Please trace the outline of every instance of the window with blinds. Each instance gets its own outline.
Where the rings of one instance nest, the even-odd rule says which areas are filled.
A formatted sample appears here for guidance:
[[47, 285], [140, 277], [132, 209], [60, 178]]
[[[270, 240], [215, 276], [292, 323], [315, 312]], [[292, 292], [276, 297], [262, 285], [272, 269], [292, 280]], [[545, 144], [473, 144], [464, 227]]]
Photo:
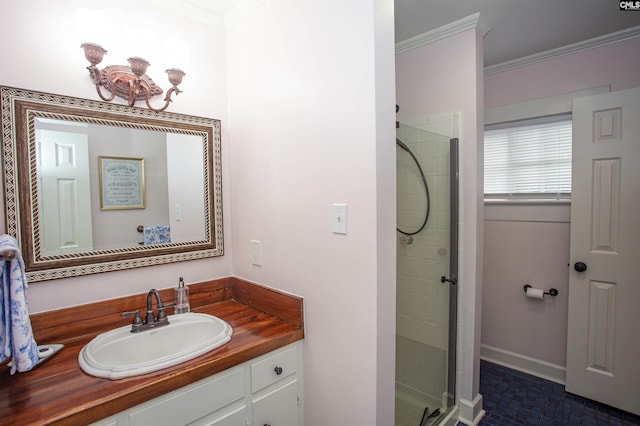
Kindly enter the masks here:
[[572, 122], [570, 114], [559, 116], [493, 125], [485, 127], [484, 142], [484, 192], [486, 200], [497, 199], [517, 200], [526, 199], [569, 199], [571, 190]]

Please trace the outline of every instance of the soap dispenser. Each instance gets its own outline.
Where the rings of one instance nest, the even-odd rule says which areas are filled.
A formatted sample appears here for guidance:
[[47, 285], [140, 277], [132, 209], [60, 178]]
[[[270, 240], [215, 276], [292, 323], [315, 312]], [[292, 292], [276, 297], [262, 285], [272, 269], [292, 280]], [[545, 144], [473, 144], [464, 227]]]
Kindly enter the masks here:
[[184, 285], [183, 277], [180, 277], [178, 287], [174, 289], [175, 300], [175, 304], [174, 313], [177, 314], [187, 313], [190, 312], [189, 295], [189, 288]]

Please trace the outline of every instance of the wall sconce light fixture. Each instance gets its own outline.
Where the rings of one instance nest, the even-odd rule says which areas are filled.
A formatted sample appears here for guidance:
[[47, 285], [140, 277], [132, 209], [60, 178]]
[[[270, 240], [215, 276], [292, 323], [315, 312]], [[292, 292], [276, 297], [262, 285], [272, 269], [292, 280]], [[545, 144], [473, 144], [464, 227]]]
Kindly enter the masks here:
[[[129, 66], [121, 65], [114, 65], [108, 66], [101, 70], [96, 67], [102, 62], [104, 55], [107, 51], [99, 45], [94, 43], [84, 43], [80, 46], [84, 49], [85, 56], [91, 65], [87, 67], [100, 98], [108, 102], [113, 100], [116, 95], [128, 101], [129, 106], [133, 106], [138, 101], [144, 100], [149, 109], [160, 112], [165, 110], [170, 104], [173, 93], [177, 95], [182, 91], [177, 87], [181, 82], [185, 74], [182, 70], [176, 68], [166, 69], [172, 87], [168, 90], [164, 100], [166, 104], [161, 108], [155, 108], [150, 105], [150, 98], [163, 93], [162, 89], [156, 85], [150, 77], [145, 74], [149, 63], [145, 58], [136, 57], [128, 58]], [[109, 97], [104, 95], [101, 87], [110, 93]]]

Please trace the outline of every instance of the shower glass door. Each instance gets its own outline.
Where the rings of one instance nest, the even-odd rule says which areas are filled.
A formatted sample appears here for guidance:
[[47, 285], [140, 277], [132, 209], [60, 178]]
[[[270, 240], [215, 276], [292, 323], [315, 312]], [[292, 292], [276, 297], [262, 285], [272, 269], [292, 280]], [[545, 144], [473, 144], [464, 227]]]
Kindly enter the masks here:
[[396, 366], [396, 426], [423, 426], [437, 424], [455, 404], [455, 368], [457, 287], [454, 283], [457, 275], [457, 198], [457, 139], [401, 124], [397, 131], [397, 307]]

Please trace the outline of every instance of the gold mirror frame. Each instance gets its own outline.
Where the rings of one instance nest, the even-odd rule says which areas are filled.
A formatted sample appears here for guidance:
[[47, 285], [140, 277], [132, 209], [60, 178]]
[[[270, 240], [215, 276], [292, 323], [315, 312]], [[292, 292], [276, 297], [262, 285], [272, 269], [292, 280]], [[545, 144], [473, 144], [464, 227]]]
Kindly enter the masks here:
[[[16, 238], [20, 244], [28, 281], [35, 282], [205, 258], [223, 255], [220, 120], [167, 112], [160, 112], [122, 105], [1, 86], [1, 101], [2, 143], [6, 233]], [[204, 239], [184, 242], [162, 244], [150, 246], [136, 246], [86, 252], [44, 256], [40, 252], [40, 226], [39, 222], [35, 122], [36, 117], [95, 124], [201, 136], [203, 141], [204, 203], [205, 233]]]

